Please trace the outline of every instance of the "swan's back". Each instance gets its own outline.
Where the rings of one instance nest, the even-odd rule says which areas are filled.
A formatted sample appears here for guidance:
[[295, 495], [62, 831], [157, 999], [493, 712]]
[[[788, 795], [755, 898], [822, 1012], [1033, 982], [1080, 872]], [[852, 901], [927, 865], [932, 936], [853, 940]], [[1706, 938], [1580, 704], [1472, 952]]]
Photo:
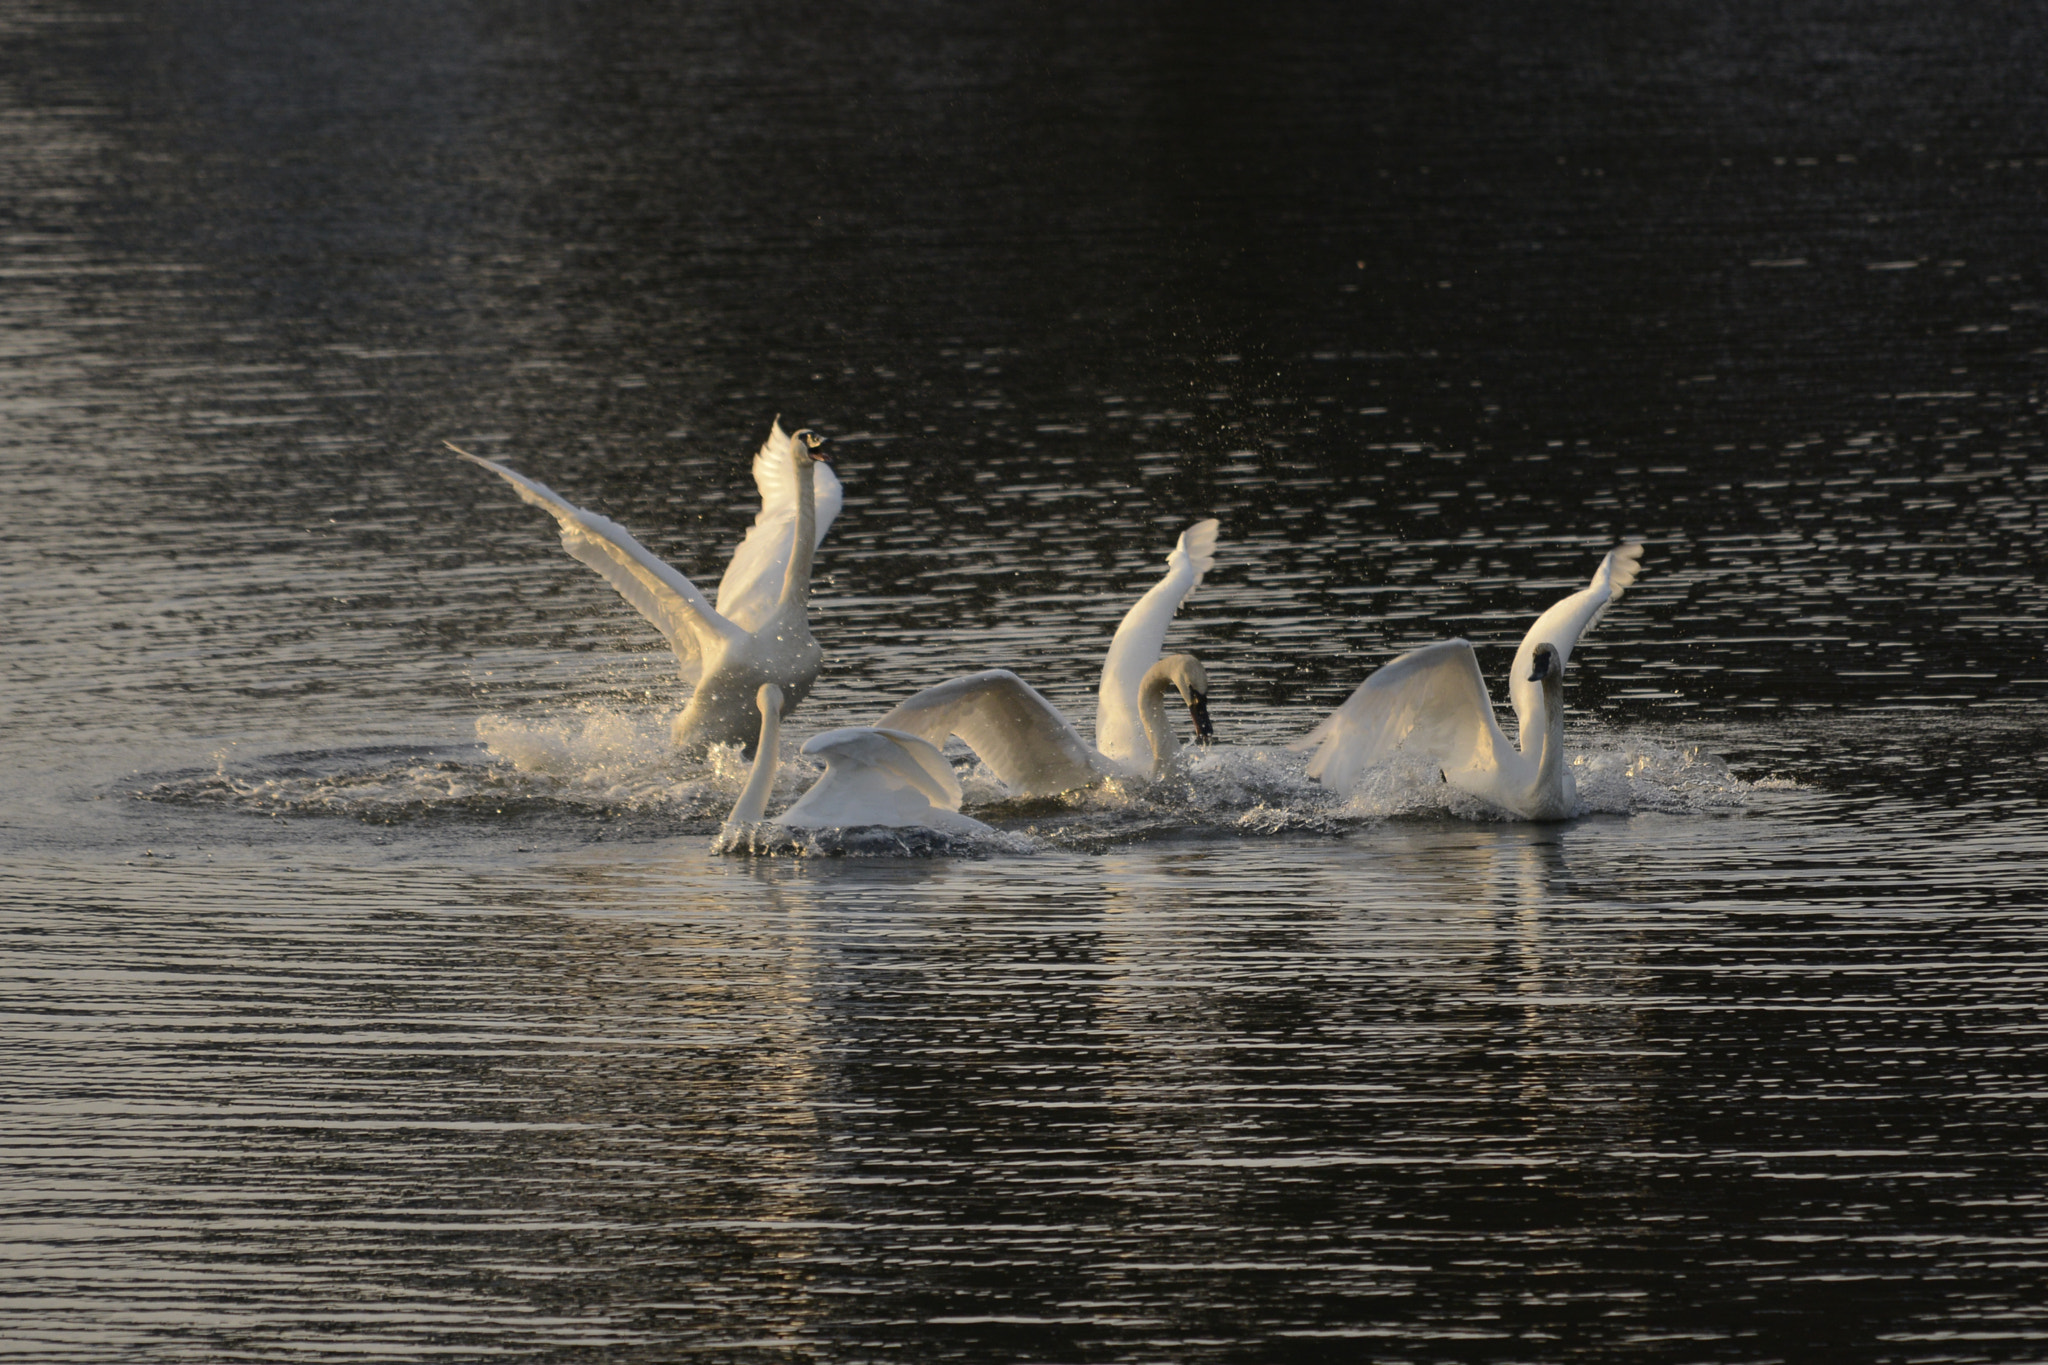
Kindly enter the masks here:
[[805, 828], [837, 828], [880, 825], [955, 829], [967, 818], [956, 815], [964, 793], [942, 754], [930, 743], [909, 733], [873, 727], [848, 727], [818, 734], [804, 744], [801, 752], [824, 760], [826, 771], [811, 788], [778, 819], [778, 823]]

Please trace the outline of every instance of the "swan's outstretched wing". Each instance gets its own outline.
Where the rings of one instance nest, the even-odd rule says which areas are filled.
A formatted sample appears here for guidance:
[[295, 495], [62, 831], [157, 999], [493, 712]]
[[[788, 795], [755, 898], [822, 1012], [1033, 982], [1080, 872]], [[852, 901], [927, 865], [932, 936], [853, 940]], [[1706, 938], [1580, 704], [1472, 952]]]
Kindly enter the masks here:
[[1102, 774], [1091, 752], [1069, 721], [1039, 693], [1008, 670], [991, 670], [939, 683], [909, 698], [876, 722], [876, 728], [906, 732], [938, 747], [957, 734], [1015, 795], [1053, 795], [1093, 781]]
[[1453, 638], [1403, 654], [1372, 673], [1332, 715], [1289, 747], [1299, 751], [1316, 750], [1308, 766], [1309, 775], [1335, 790], [1348, 790], [1365, 770], [1403, 749], [1426, 757], [1452, 772], [1483, 763], [1498, 767], [1513, 751], [1496, 721], [1473, 648], [1466, 640]]
[[1587, 587], [1552, 605], [1538, 617], [1519, 646], [1510, 674], [1510, 698], [1520, 725], [1529, 726], [1542, 707], [1542, 684], [1529, 679], [1536, 646], [1548, 642], [1557, 650], [1559, 667], [1566, 665], [1574, 647], [1638, 575], [1643, 548], [1639, 543], [1623, 543], [1606, 555]]
[[734, 625], [716, 613], [693, 583], [649, 551], [619, 524], [568, 502], [541, 483], [495, 462], [449, 445], [457, 454], [507, 479], [522, 500], [547, 510], [559, 521], [563, 550], [604, 577], [609, 584], [664, 635], [676, 654], [685, 682], [696, 682], [706, 644], [737, 633]]
[[[718, 586], [717, 612], [749, 632], [758, 631], [779, 602], [797, 518], [797, 489], [791, 437], [781, 429], [778, 418], [753, 460], [753, 474], [762, 503], [754, 523], [734, 553]], [[843, 485], [829, 465], [819, 461], [812, 466], [816, 516], [814, 550], [843, 505]]]
[[1220, 526], [1214, 518], [1196, 523], [1183, 532], [1168, 558], [1168, 573], [1128, 611], [1119, 626], [1106, 657], [1099, 687], [1096, 727], [1097, 748], [1110, 759], [1122, 763], [1150, 760], [1150, 751], [1139, 710], [1140, 683], [1147, 670], [1158, 661], [1171, 619], [1213, 566]]

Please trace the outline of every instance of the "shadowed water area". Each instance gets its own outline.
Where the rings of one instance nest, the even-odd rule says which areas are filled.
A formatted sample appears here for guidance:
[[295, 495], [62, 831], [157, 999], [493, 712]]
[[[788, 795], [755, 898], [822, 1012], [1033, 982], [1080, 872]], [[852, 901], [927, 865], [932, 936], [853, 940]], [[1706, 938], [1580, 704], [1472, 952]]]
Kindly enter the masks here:
[[[2048, 28], [2023, 10], [1797, 4], [1234, 6], [304, 5], [0, 2], [0, 796], [0, 1360], [1238, 1360], [2023, 1361], [2048, 1353], [2048, 864], [2042, 373], [2048, 353]], [[813, 778], [795, 743], [965, 670], [1014, 668], [1089, 730], [1104, 649], [1186, 525], [1221, 518], [1218, 562], [1167, 637], [1207, 665], [1220, 746], [1183, 754], [1165, 778], [1022, 802], [951, 750], [985, 843], [846, 836], [761, 858], [712, 851], [746, 763], [672, 755], [667, 727], [685, 695], [666, 645], [497, 480], [445, 452], [444, 439], [505, 461], [624, 525], [708, 590], [756, 509], [748, 462], [774, 417], [832, 434], [846, 501], [820, 552], [812, 615], [826, 671], [789, 721], [774, 810]], [[1645, 542], [1644, 573], [1569, 660], [1567, 733], [1586, 813], [1562, 824], [1502, 822], [1413, 762], [1327, 792], [1286, 747], [1395, 652], [1455, 634], [1473, 640], [1497, 701], [1521, 633], [1623, 537]]]

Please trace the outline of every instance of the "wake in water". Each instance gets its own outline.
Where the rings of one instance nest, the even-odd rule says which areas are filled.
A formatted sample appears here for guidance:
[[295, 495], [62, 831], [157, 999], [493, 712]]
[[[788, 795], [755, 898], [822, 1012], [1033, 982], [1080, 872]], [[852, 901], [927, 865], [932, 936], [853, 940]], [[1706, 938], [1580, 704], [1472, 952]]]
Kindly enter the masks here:
[[[427, 749], [387, 747], [288, 755], [237, 763], [224, 750], [212, 770], [165, 776], [135, 793], [144, 800], [220, 806], [265, 817], [334, 817], [375, 824], [516, 819], [529, 826], [597, 818], [654, 838], [710, 834], [718, 851], [769, 856], [1016, 856], [1051, 848], [1088, 851], [1136, 842], [1209, 836], [1337, 835], [1385, 820], [1450, 817], [1490, 823], [1511, 818], [1446, 784], [1435, 766], [1400, 755], [1365, 772], [1350, 792], [1337, 792], [1308, 779], [1306, 757], [1281, 748], [1222, 746], [1182, 750], [1159, 779], [1113, 778], [1054, 797], [1010, 798], [992, 772], [957, 742], [947, 752], [965, 792], [964, 809], [996, 828], [992, 835], [950, 835], [922, 829], [793, 830], [765, 823], [719, 832], [752, 766], [735, 746], [717, 746], [698, 762], [676, 757], [664, 713], [599, 707], [539, 719], [486, 714], [476, 722], [480, 745]], [[1571, 755], [1581, 815], [1730, 814], [1747, 808], [1756, 793], [1786, 789], [1779, 779], [1745, 782], [1712, 754], [1627, 735], [1595, 732]], [[817, 779], [821, 767], [793, 750], [777, 765], [770, 809], [783, 809]]]
[[761, 857], [925, 857], [946, 856], [983, 858], [1000, 855], [1021, 856], [1046, 850], [1049, 844], [1028, 836], [996, 830], [985, 833], [955, 833], [920, 827], [865, 826], [841, 828], [802, 828], [762, 822], [724, 826], [712, 841], [713, 852]]

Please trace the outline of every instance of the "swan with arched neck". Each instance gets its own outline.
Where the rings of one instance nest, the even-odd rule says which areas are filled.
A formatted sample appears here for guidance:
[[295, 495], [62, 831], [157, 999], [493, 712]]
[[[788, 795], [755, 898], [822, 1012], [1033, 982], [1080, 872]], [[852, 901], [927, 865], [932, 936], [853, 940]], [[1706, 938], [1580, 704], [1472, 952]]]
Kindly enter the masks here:
[[1500, 727], [1472, 646], [1464, 639], [1447, 640], [1405, 653], [1374, 672], [1324, 721], [1288, 747], [1313, 751], [1308, 776], [1338, 790], [1350, 790], [1365, 770], [1401, 751], [1425, 757], [1439, 765], [1447, 783], [1513, 816], [1530, 820], [1561, 820], [1577, 813], [1577, 790], [1563, 744], [1563, 675], [1574, 646], [1638, 575], [1643, 546], [1626, 542], [1607, 554], [1587, 587], [1559, 601], [1539, 616], [1522, 641], [1509, 674], [1510, 697], [1518, 719], [1519, 744], [1510, 742]]
[[1099, 685], [1095, 744], [1089, 744], [1060, 710], [1012, 671], [996, 669], [955, 678], [918, 692], [876, 721], [877, 726], [916, 734], [937, 747], [958, 735], [1015, 796], [1050, 796], [1108, 777], [1157, 779], [1181, 746], [1168, 721], [1167, 695], [1177, 693], [1189, 713], [1196, 744], [1207, 744], [1214, 736], [1207, 705], [1209, 685], [1204, 667], [1190, 654], [1159, 655], [1170, 621], [1213, 564], [1219, 523], [1211, 518], [1187, 528], [1168, 557], [1168, 573], [1127, 612], [1110, 644]]

